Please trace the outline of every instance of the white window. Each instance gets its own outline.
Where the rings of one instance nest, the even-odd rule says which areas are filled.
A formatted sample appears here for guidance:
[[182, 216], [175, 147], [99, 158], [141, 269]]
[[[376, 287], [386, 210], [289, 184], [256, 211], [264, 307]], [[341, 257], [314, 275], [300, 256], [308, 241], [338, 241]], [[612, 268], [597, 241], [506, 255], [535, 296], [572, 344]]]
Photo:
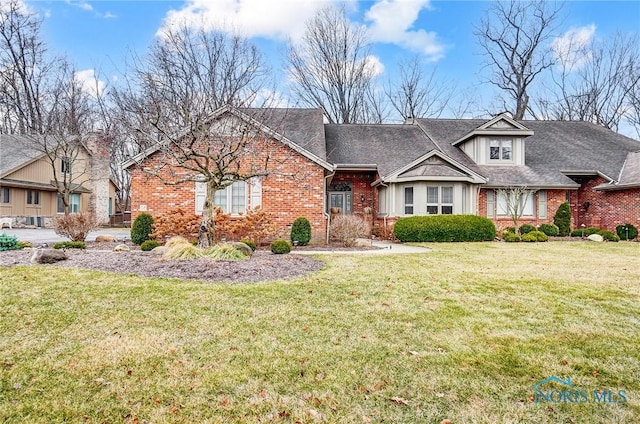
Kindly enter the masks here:
[[453, 187], [449, 186], [429, 186], [427, 189], [427, 214], [453, 214]]
[[[69, 197], [69, 213], [80, 213], [80, 194], [76, 193], [72, 193]], [[57, 213], [64, 213], [64, 204], [62, 194], [58, 194], [57, 203]]]
[[[220, 207], [224, 213], [230, 213], [236, 215], [246, 211], [249, 206], [248, 203], [248, 184], [244, 181], [237, 181], [224, 189], [215, 192], [213, 202], [215, 206]], [[195, 181], [195, 213], [200, 216], [204, 209], [207, 193], [207, 186], [205, 181]], [[262, 196], [261, 191], [261, 181], [256, 178], [250, 180], [251, 190], [251, 203], [250, 207], [254, 208], [261, 205]]]
[[512, 147], [513, 143], [511, 139], [498, 140], [494, 139], [489, 141], [489, 159], [492, 161], [501, 161], [512, 162]]
[[413, 187], [405, 187], [404, 190], [404, 214], [407, 215], [413, 215], [414, 211], [413, 196]]
[[[520, 207], [522, 211], [522, 216], [534, 216], [534, 193], [530, 192], [527, 196], [522, 196], [520, 203]], [[498, 191], [497, 202], [497, 216], [509, 216], [508, 207], [507, 198], [504, 193]]]

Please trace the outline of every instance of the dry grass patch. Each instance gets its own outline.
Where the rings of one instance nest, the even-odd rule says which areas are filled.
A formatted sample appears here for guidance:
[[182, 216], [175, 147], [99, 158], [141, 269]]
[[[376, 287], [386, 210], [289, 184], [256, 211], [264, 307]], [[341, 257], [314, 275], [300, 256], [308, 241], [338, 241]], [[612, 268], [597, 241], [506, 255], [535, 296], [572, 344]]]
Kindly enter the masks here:
[[[640, 243], [551, 243], [545, 244], [431, 244], [432, 252], [423, 255], [325, 256], [327, 267], [316, 274], [284, 282], [230, 285], [130, 277], [98, 272], [33, 267], [0, 268], [0, 416], [4, 422], [296, 422], [439, 422], [448, 417], [455, 423], [524, 423], [535, 422], [634, 423], [640, 415], [640, 321], [640, 269], [637, 265]], [[614, 404], [536, 404], [529, 401], [533, 384], [551, 375], [570, 377], [579, 388], [625, 390], [629, 402]]]

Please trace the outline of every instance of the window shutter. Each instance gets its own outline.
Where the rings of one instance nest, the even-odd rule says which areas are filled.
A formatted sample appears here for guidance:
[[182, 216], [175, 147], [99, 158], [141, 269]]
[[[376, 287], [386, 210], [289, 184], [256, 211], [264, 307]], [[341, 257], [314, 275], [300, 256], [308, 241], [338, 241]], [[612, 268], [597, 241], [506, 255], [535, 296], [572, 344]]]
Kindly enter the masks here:
[[486, 195], [486, 199], [487, 217], [492, 218], [496, 215], [494, 213], [495, 211], [495, 192], [492, 190], [487, 190]]
[[200, 216], [203, 212], [205, 202], [207, 193], [207, 189], [206, 182], [200, 181], [195, 181], [195, 214]]
[[249, 207], [253, 209], [262, 205], [262, 189], [261, 178], [255, 177], [250, 180], [250, 202]]
[[547, 194], [545, 190], [540, 190], [538, 193], [538, 217], [542, 219], [546, 219], [547, 217]]

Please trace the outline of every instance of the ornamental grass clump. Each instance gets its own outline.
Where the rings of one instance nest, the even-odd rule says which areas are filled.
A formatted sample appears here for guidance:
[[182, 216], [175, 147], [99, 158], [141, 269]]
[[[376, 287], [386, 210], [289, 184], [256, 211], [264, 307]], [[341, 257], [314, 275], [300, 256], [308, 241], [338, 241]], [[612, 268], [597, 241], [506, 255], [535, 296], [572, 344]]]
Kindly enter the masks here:
[[209, 258], [219, 260], [232, 261], [245, 260], [249, 257], [246, 255], [231, 244], [222, 243], [209, 248], [204, 251], [204, 255]]

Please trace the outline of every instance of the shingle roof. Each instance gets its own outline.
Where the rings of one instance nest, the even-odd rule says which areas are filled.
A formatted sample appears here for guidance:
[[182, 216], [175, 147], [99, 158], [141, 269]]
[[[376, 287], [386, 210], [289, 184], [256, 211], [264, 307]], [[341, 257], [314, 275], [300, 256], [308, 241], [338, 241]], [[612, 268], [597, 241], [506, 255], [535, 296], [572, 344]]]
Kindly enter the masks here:
[[249, 108], [240, 110], [282, 136], [295, 143], [300, 147], [312, 153], [322, 159], [327, 159], [322, 109], [288, 108], [273, 108], [269, 109], [263, 108]]
[[13, 135], [0, 135], [0, 177], [2, 177], [9, 173], [22, 167], [43, 155], [41, 152], [33, 148], [26, 137]]
[[409, 125], [326, 124], [325, 128], [327, 156], [329, 162], [335, 164], [347, 164], [354, 165], [377, 164], [379, 175], [384, 176], [416, 160], [430, 151], [436, 149], [434, 143], [428, 139], [418, 127]]
[[640, 151], [638, 152], [633, 152], [628, 154], [624, 167], [621, 173], [620, 179], [619, 183], [627, 185], [629, 184], [640, 185]]
[[525, 139], [525, 166], [515, 167], [474, 166], [470, 158], [459, 149], [450, 144], [483, 124], [485, 120], [418, 119], [417, 122], [441, 149], [453, 158], [488, 178], [488, 185], [529, 185], [552, 186], [578, 186], [563, 171], [590, 171], [599, 172], [615, 180], [619, 175], [628, 153], [640, 150], [640, 142], [626, 137], [597, 125], [586, 122], [560, 121], [520, 121], [523, 125], [534, 131], [534, 135]]

